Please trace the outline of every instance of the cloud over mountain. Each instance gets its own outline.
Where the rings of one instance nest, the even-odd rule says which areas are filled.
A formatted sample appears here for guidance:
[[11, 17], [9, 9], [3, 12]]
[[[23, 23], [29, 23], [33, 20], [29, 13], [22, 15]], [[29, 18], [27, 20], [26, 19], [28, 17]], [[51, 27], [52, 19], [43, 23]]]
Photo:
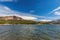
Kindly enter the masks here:
[[0, 16], [18, 16], [23, 18], [24, 19], [29, 20], [33, 20], [38, 19], [32, 15], [28, 14], [29, 13], [24, 13], [13, 10], [5, 6], [1, 5], [0, 6]]

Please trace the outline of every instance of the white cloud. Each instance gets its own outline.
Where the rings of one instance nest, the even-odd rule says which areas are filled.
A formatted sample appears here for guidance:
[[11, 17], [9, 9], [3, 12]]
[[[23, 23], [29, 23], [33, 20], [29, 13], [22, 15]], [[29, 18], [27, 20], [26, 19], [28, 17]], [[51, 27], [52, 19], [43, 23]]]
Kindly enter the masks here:
[[50, 14], [54, 15], [55, 16], [60, 16], [60, 6], [56, 8], [49, 13]]
[[55, 15], [59, 15], [60, 17], [60, 11], [58, 11], [54, 12]]
[[30, 17], [26, 16], [19, 16], [22, 17], [24, 19], [29, 20], [33, 20], [37, 19], [37, 18], [29, 16]]
[[42, 20], [39, 21], [51, 21], [53, 20], [42, 19]]
[[34, 10], [30, 10], [30, 13], [34, 13], [35, 11]]
[[60, 8], [60, 6], [56, 8], [49, 13], [50, 14], [55, 12], [59, 10]]
[[56, 8], [49, 13], [48, 12], [49, 16], [45, 18], [48, 19], [53, 20], [60, 19], [60, 6]]

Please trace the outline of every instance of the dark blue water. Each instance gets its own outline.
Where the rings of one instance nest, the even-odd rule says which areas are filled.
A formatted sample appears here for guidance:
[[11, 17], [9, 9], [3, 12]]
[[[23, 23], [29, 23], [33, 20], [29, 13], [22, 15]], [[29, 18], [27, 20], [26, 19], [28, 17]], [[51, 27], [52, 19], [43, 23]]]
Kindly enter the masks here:
[[0, 25], [0, 40], [60, 40], [60, 25]]

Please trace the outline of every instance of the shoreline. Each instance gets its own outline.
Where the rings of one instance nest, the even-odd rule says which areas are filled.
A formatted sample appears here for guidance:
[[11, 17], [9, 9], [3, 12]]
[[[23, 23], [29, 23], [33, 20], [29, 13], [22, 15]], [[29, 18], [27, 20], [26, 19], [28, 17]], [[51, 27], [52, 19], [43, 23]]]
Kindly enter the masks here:
[[[0, 24], [1, 25], [39, 25], [37, 24]], [[41, 25], [41, 24], [40, 23], [40, 25]]]
[[[45, 25], [43, 24], [0, 24], [1, 25]], [[60, 24], [55, 24], [58, 25]], [[52, 24], [51, 23], [51, 25], [52, 25]]]
[[0, 24], [1, 25], [14, 25], [12, 24]]

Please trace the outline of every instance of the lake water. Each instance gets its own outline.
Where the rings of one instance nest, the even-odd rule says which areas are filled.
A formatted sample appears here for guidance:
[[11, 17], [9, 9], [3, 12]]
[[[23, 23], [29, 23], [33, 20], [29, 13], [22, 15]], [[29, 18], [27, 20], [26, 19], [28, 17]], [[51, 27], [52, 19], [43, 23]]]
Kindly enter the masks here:
[[47, 25], [0, 25], [0, 40], [60, 40], [60, 25], [49, 25], [45, 24]]

